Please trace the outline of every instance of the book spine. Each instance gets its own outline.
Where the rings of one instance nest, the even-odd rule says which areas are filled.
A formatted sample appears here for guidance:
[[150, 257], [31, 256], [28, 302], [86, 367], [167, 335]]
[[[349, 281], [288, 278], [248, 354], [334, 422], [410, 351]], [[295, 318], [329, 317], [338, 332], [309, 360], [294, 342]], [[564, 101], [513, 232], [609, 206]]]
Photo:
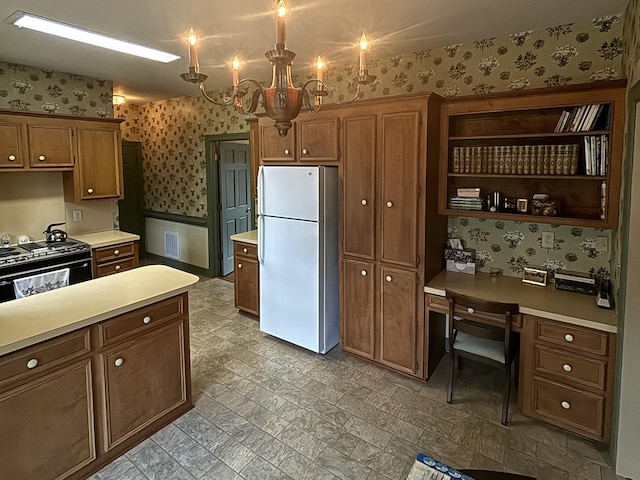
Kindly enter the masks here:
[[584, 139], [584, 147], [585, 171], [585, 175], [590, 176], [592, 175], [591, 166], [591, 146], [589, 136], [585, 136]]
[[555, 174], [558, 175], [562, 175], [563, 173], [563, 166], [565, 151], [565, 145], [558, 145], [558, 148], [556, 158], [556, 163]]
[[571, 146], [569, 145], [565, 145], [564, 148], [563, 158], [562, 169], [562, 174], [565, 175], [570, 175], [570, 166]]
[[570, 173], [571, 175], [575, 175], [577, 174], [578, 162], [578, 157], [579, 145], [577, 144], [572, 144], [571, 146], [570, 161]]
[[[544, 174], [544, 153], [547, 145], [535, 145], [536, 151], [535, 157], [536, 159], [536, 175], [540, 175]], [[532, 158], [533, 160], [533, 153]]]
[[542, 174], [547, 176], [550, 172], [550, 164], [551, 146], [549, 145], [544, 145], [543, 158], [543, 170]]
[[455, 173], [461, 173], [460, 170], [460, 147], [454, 147], [453, 152], [453, 159], [452, 172]]
[[557, 145], [550, 145], [549, 152], [549, 172], [547, 172], [551, 175], [555, 175], [556, 171], [556, 163], [557, 149]]
[[493, 146], [487, 146], [486, 148], [487, 164], [487, 173], [491, 174], [495, 172], [494, 171], [493, 163], [495, 147]]
[[500, 146], [496, 148], [500, 149], [499, 150], [499, 156], [498, 160], [499, 174], [505, 174], [505, 151], [503, 146]]
[[471, 147], [464, 147], [464, 168], [463, 166], [464, 173], [471, 173]]
[[474, 173], [483, 173], [482, 170], [482, 148], [484, 147], [478, 146], [474, 148], [475, 154], [474, 158], [475, 162], [475, 169]]
[[481, 173], [485, 174], [488, 173], [488, 157], [487, 159], [489, 147], [485, 146], [481, 147]]
[[512, 150], [511, 146], [505, 146], [503, 147], [504, 155], [504, 173], [507, 174], [511, 174], [516, 172], [512, 170]]
[[531, 160], [532, 160], [531, 152], [532, 146], [528, 145], [519, 147], [524, 151], [522, 155], [522, 162], [523, 166], [522, 169], [524, 175], [529, 175], [534, 169], [531, 168], [532, 164]]

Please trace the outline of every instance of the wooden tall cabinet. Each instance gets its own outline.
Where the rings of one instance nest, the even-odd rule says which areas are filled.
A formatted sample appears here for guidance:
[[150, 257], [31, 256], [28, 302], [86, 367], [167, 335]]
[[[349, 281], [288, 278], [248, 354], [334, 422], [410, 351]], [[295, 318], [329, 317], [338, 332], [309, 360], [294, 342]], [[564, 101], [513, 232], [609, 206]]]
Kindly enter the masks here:
[[[342, 113], [341, 197], [340, 201], [342, 217], [340, 251], [341, 267], [341, 345], [345, 351], [377, 362], [406, 374], [418, 377], [424, 377], [423, 348], [425, 337], [422, 303], [424, 284], [442, 268], [442, 251], [446, 238], [446, 217], [437, 216], [437, 178], [438, 125], [440, 98], [435, 95], [421, 95], [407, 98], [363, 102]], [[429, 231], [428, 250], [425, 235], [427, 227]]]

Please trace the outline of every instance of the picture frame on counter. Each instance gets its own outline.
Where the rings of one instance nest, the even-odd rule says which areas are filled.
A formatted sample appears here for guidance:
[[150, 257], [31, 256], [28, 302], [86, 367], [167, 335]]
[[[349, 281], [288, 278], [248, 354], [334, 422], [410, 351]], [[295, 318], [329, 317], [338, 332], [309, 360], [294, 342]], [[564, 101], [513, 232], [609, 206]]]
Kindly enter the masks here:
[[547, 282], [547, 271], [524, 267], [522, 281], [524, 283], [541, 286], [546, 286]]

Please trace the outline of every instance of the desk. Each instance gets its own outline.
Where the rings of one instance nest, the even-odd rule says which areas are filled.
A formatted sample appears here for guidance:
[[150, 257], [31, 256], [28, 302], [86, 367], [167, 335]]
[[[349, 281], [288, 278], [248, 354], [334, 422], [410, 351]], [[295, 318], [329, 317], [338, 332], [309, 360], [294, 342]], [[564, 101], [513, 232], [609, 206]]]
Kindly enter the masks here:
[[[448, 314], [448, 304], [444, 296], [447, 288], [459, 293], [492, 301], [518, 303], [521, 314], [514, 319], [513, 329], [521, 334], [519, 405], [524, 414], [540, 419], [592, 439], [607, 443], [610, 437], [615, 370], [617, 317], [614, 311], [599, 309], [595, 304], [595, 297], [556, 290], [552, 285], [545, 287], [523, 284], [519, 278], [506, 276], [492, 277], [484, 272], [473, 275], [442, 271], [425, 286], [425, 328], [431, 340], [442, 336], [443, 323], [441, 314]], [[431, 372], [439, 360], [432, 350], [425, 360], [427, 372]]]

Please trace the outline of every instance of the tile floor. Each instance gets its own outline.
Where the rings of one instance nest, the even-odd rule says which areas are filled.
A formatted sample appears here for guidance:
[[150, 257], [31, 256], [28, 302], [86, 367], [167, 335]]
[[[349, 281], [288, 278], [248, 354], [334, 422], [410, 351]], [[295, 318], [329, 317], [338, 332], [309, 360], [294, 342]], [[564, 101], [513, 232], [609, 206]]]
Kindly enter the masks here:
[[407, 378], [348, 355], [337, 347], [323, 357], [260, 333], [257, 319], [237, 313], [233, 306], [233, 284], [219, 279], [203, 279], [190, 294], [192, 375], [195, 408], [94, 475], [91, 480], [208, 480], [331, 479], [404, 480], [418, 451], [456, 467], [512, 471], [537, 477], [541, 480], [620, 480], [611, 470], [606, 448], [521, 415], [515, 400], [511, 402], [508, 427], [500, 425], [501, 395], [500, 371], [468, 362], [455, 383], [453, 405], [446, 405], [446, 360], [442, 363], [428, 383]]

